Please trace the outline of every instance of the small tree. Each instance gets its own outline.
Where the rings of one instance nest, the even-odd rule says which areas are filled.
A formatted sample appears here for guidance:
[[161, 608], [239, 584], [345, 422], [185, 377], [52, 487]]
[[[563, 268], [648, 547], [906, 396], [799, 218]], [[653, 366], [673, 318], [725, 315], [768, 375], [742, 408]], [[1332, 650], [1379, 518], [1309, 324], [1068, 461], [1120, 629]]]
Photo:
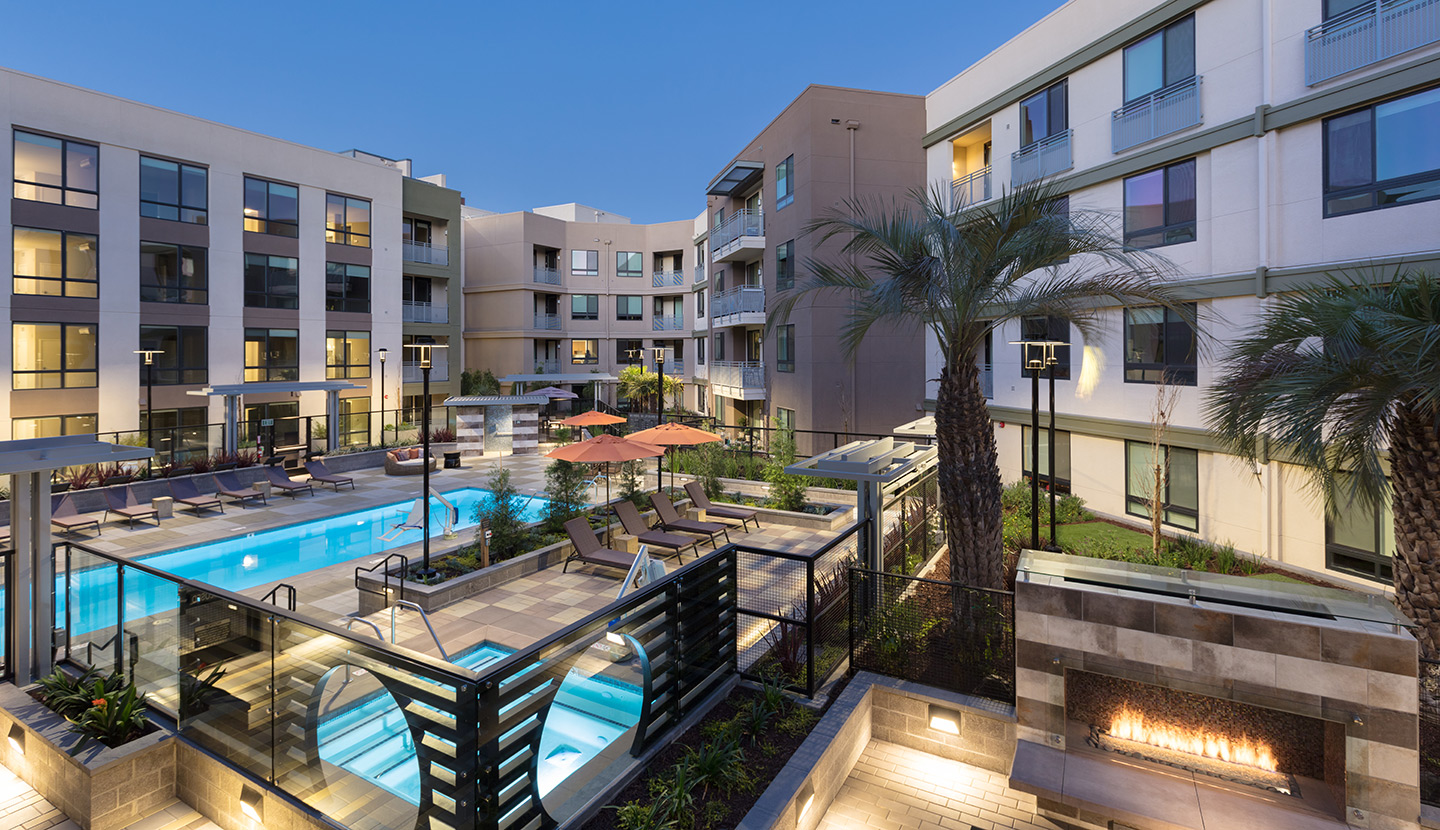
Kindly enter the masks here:
[[1162, 526], [1166, 491], [1168, 486], [1170, 469], [1169, 454], [1165, 441], [1172, 414], [1179, 400], [1180, 387], [1170, 384], [1171, 379], [1168, 372], [1162, 375], [1152, 407], [1151, 432], [1151, 442], [1152, 480], [1148, 483], [1151, 532], [1152, 536], [1152, 556], [1159, 557], [1162, 542]]
[[492, 396], [500, 394], [500, 382], [488, 368], [482, 371], [466, 369], [461, 376], [461, 395], [471, 395]]
[[784, 469], [796, 460], [796, 447], [793, 429], [779, 428], [777, 423], [777, 430], [771, 442], [771, 455], [764, 471], [764, 477], [770, 486], [770, 499], [777, 509], [799, 512], [805, 506], [808, 477], [789, 473]]
[[567, 461], [557, 460], [546, 469], [546, 490], [548, 503], [546, 507], [544, 529], [549, 533], [561, 533], [565, 522], [584, 511], [587, 501], [587, 489], [583, 466]]
[[535, 540], [533, 531], [527, 527], [523, 515], [522, 496], [512, 483], [510, 470], [498, 467], [489, 477], [487, 486], [491, 493], [490, 497], [480, 501], [475, 510], [475, 518], [477, 525], [477, 543], [484, 544], [480, 534], [487, 525], [490, 532], [490, 553], [492, 562], [499, 562], [526, 552], [532, 547]]
[[710, 442], [698, 446], [694, 457], [696, 465], [694, 473], [696, 479], [701, 485], [707, 496], [713, 500], [721, 497], [724, 491], [720, 478], [720, 473], [723, 466], [722, 450], [720, 442]]
[[619, 495], [628, 500], [639, 507], [645, 507], [646, 498], [643, 486], [642, 470], [640, 461], [620, 462], [618, 478]]

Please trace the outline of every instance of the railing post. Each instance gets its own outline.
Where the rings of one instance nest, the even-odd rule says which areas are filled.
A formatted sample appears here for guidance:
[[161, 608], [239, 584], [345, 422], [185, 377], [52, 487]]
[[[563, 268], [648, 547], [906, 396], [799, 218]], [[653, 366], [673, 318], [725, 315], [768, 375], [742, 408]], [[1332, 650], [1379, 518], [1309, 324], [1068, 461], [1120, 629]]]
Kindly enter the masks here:
[[806, 623], [807, 649], [806, 666], [807, 678], [806, 683], [807, 697], [814, 698], [816, 690], [815, 663], [815, 631], [816, 625], [815, 602], [815, 556], [810, 556], [806, 561], [807, 602]]
[[[124, 565], [116, 564], [117, 572], [117, 628], [114, 638], [114, 650], [115, 672], [119, 673], [123, 672], [123, 644], [125, 598], [124, 577]], [[130, 679], [134, 681], [133, 670]], [[70, 606], [67, 601], [67, 611]]]

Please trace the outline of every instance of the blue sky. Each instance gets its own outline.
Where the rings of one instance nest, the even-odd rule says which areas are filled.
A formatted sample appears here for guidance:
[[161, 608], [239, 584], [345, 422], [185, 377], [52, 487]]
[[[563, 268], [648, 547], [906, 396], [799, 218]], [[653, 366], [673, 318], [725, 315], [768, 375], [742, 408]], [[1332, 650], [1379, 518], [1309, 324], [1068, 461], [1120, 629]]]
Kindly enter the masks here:
[[1003, 3], [859, 2], [573, 2], [472, 3], [152, 2], [119, 5], [83, 0], [61, 14], [48, 4], [19, 4], [6, 9], [5, 66], [335, 151], [355, 147], [386, 156], [414, 158], [416, 175], [444, 172], [472, 205], [502, 212], [576, 200], [647, 222], [694, 217], [703, 207], [703, 188], [720, 167], [810, 82], [924, 94], [1061, 4], [1059, 0], [1009, 0]]

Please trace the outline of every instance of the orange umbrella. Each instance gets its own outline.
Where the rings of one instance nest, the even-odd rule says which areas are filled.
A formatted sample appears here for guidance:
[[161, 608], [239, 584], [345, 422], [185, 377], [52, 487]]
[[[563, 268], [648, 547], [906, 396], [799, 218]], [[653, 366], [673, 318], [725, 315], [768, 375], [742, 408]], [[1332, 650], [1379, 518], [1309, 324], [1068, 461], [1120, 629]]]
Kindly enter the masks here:
[[625, 418], [615, 416], [592, 410], [559, 421], [561, 425], [582, 427], [610, 425], [626, 422]]
[[[603, 434], [582, 442], [558, 448], [548, 453], [547, 457], [578, 463], [607, 464], [614, 463], [661, 456], [666, 451], [660, 447], [608, 434]], [[606, 505], [610, 503], [610, 480], [606, 475]], [[614, 417], [598, 413], [593, 413], [605, 417]], [[607, 521], [607, 545], [609, 523]]]
[[[628, 440], [639, 441], [665, 447], [688, 446], [721, 441], [721, 436], [676, 422], [668, 422], [627, 436]], [[672, 463], [672, 491], [674, 488], [674, 463]]]

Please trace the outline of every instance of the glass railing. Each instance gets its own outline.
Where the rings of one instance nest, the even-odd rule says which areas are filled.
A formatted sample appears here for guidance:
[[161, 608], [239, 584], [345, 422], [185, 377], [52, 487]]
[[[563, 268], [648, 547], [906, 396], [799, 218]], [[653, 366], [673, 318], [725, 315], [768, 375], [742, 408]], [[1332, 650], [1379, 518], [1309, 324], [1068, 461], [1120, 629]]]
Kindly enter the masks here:
[[652, 272], [652, 287], [661, 287], [680, 286], [684, 285], [684, 272], [680, 270], [674, 271], [658, 271]]
[[403, 301], [403, 322], [418, 323], [448, 323], [448, 305], [444, 304], [425, 303], [410, 301]]
[[558, 359], [552, 360], [535, 360], [535, 374], [555, 374], [560, 372], [560, 363]]
[[[423, 371], [419, 363], [407, 362], [403, 364], [402, 379], [404, 383], [419, 383], [423, 381]], [[448, 381], [448, 362], [440, 361], [432, 361], [430, 375], [430, 381], [435, 382]]]
[[709, 237], [712, 251], [720, 251], [741, 237], [764, 237], [764, 218], [762, 210], [744, 209], [736, 212], [712, 230]]
[[534, 314], [534, 328], [544, 330], [560, 330], [561, 326], [561, 319], [558, 314], [540, 313]]
[[755, 286], [743, 286], [715, 294], [712, 298], [710, 309], [710, 316], [716, 319], [736, 314], [747, 313], [765, 314], [765, 292], [763, 287]]
[[543, 284], [554, 285], [560, 285], [561, 280], [560, 273], [557, 269], [536, 266], [534, 269], [534, 282]]
[[684, 329], [684, 319], [683, 315], [657, 315], [653, 317], [653, 325], [652, 330], [657, 331], [678, 331]]
[[704, 265], [697, 265], [694, 269], [694, 282], [699, 283], [704, 282], [706, 278], [706, 270]]
[[1048, 177], [1073, 167], [1071, 144], [1072, 130], [1065, 130], [1033, 143], [1012, 154], [1012, 184], [1018, 186], [1029, 182]]
[[430, 243], [402, 240], [402, 255], [403, 261], [443, 266], [448, 265], [448, 246], [434, 246]]
[[991, 198], [991, 167], [987, 166], [965, 176], [952, 180], [952, 199], [954, 208], [958, 209], [982, 202]]
[[1313, 85], [1408, 51], [1440, 41], [1440, 0], [1376, 0], [1306, 31], [1306, 84]]
[[1112, 151], [1116, 153], [1168, 134], [1203, 123], [1200, 95], [1201, 76], [1194, 76], [1186, 80], [1157, 91], [1129, 103], [1112, 113]]
[[709, 378], [714, 385], [745, 389], [764, 389], [764, 363], [759, 361], [711, 361], [709, 372]]

